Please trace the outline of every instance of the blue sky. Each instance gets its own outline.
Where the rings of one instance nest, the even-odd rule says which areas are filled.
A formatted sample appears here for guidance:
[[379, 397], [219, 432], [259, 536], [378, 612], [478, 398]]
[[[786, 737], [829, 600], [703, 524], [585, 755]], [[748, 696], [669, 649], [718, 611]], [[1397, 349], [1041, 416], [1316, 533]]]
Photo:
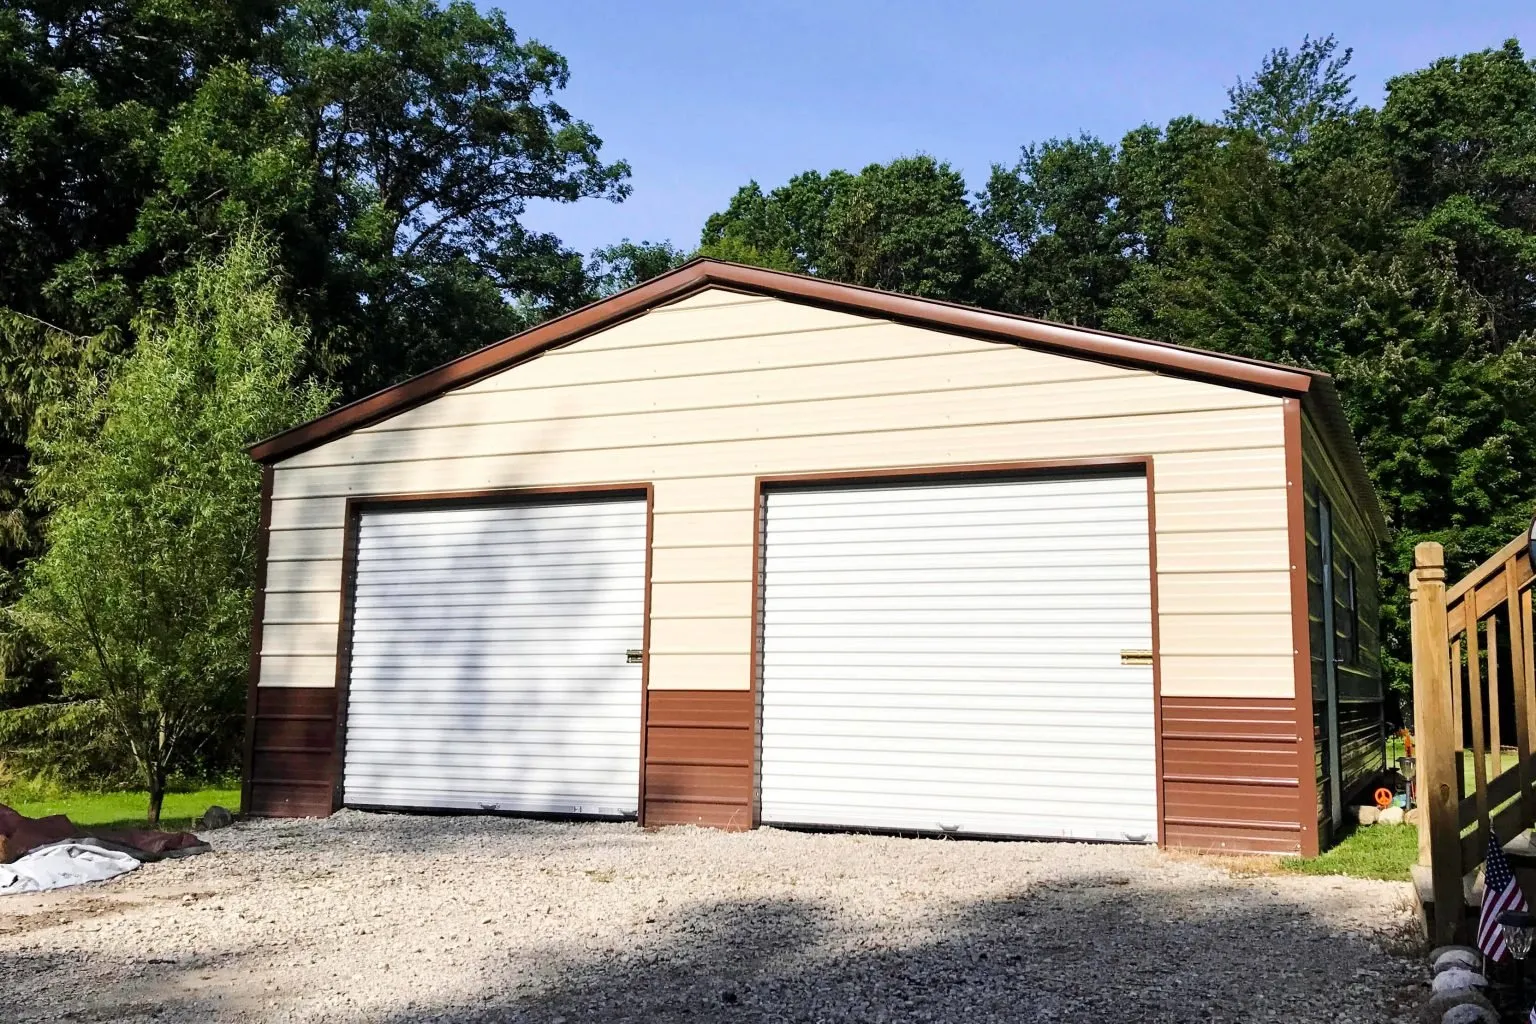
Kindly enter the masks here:
[[1355, 88], [1362, 102], [1379, 103], [1387, 79], [1444, 56], [1497, 45], [1512, 35], [1536, 52], [1536, 3], [1453, 0], [1125, 3], [1080, 0], [1054, 3], [765, 0], [761, 3], [567, 0], [524, 5], [481, 1], [483, 7], [500, 6], [522, 36], [540, 40], [568, 57], [573, 74], [561, 102], [599, 131], [607, 157], [632, 163], [634, 195], [621, 205], [595, 201], [531, 206], [524, 221], [582, 251], [624, 238], [672, 241], [692, 249], [707, 215], [724, 207], [737, 187], [754, 178], [769, 189], [805, 169], [853, 168], [921, 151], [951, 162], [978, 188], [993, 162], [1012, 163], [1024, 143], [1085, 132], [1116, 140], [1131, 127], [1188, 113], [1213, 118], [1224, 108], [1226, 88], [1255, 69], [1268, 50], [1331, 32], [1354, 51]]

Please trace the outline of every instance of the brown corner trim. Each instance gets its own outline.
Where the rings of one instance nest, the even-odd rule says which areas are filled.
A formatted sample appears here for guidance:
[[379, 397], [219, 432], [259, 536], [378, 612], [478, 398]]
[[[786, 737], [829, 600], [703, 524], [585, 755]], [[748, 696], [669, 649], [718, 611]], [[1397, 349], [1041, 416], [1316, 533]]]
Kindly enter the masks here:
[[643, 818], [646, 689], [648, 685], [651, 570], [650, 552], [653, 520], [653, 488], [649, 482], [572, 487], [517, 487], [456, 491], [415, 492], [347, 497], [345, 504], [340, 609], [334, 686], [336, 698], [332, 777], [332, 810], [339, 810], [345, 802], [344, 768], [356, 569], [356, 544], [362, 512], [390, 509], [420, 509], [507, 504], [538, 504], [543, 499], [559, 497], [600, 499], [644, 498], [647, 504], [647, 526], [641, 704], [640, 804], [638, 813]]
[[1318, 821], [1310, 641], [1306, 547], [1305, 498], [1302, 407], [1299, 398], [1286, 398], [1283, 409], [1288, 547], [1290, 567], [1291, 614], [1296, 725], [1297, 786], [1297, 820], [1300, 827], [1301, 854], [1308, 857], [1317, 856], [1321, 850]]
[[1275, 395], [1303, 395], [1325, 376], [1317, 372], [1166, 343], [1059, 324], [788, 273], [710, 260], [697, 260], [667, 274], [493, 344], [253, 445], [249, 454], [264, 464], [288, 457], [510, 367], [522, 361], [712, 286], [987, 340], [1028, 346], [1081, 358], [1161, 372]]
[[247, 696], [242, 761], [241, 814], [248, 813], [251, 808], [258, 693], [261, 667], [266, 584], [274, 473], [270, 465], [262, 467], [259, 504], [259, 521], [255, 555], [256, 561], [254, 579], [247, 686]]
[[1167, 842], [1164, 800], [1160, 630], [1157, 580], [1154, 457], [1147, 454], [1098, 458], [920, 466], [843, 472], [758, 476], [754, 481], [753, 588], [754, 595], [751, 625], [751, 663], [749, 683], [754, 711], [752, 717], [752, 827], [760, 825], [760, 792], [758, 782], [760, 765], [762, 596], [764, 587], [765, 496], [769, 491], [843, 485], [867, 485], [1020, 478], [1038, 475], [1092, 473], [1118, 470], [1142, 472], [1146, 477], [1148, 512], [1151, 634], [1153, 677], [1154, 740], [1156, 784], [1157, 843], [1161, 848]]

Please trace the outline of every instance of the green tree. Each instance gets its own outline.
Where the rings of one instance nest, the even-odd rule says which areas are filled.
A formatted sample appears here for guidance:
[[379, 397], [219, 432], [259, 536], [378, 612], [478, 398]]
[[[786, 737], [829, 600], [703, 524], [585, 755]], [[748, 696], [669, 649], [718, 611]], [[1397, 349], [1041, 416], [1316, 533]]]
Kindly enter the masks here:
[[585, 272], [592, 299], [599, 299], [652, 279], [683, 264], [689, 256], [668, 242], [652, 243], [647, 241], [637, 242], [625, 239], [619, 243], [597, 249], [588, 260]]
[[725, 211], [709, 217], [702, 234], [700, 254], [813, 274], [851, 283], [939, 298], [978, 302], [983, 281], [983, 248], [975, 211], [969, 202], [963, 175], [929, 156], [915, 156], [867, 166], [857, 176], [844, 171], [803, 173], [766, 195], [755, 181], [739, 190]]
[[148, 820], [157, 822], [167, 778], [201, 740], [225, 733], [240, 714], [240, 692], [248, 656], [260, 470], [246, 455], [247, 445], [322, 412], [332, 395], [312, 381], [299, 380], [307, 339], [304, 329], [285, 314], [271, 267], [275, 251], [249, 234], [240, 234], [221, 258], [197, 262], [173, 282], [168, 312], [147, 311], [134, 320], [134, 350], [114, 371], [80, 379], [76, 390], [39, 416], [33, 439], [38, 458], [36, 496], [50, 506], [45, 552], [31, 566], [13, 619], [41, 642], [64, 671], [62, 714], [88, 709], [109, 726], [112, 739], [135, 766], [149, 792]]
[[1347, 117], [1357, 107], [1352, 92], [1353, 77], [1345, 72], [1353, 54], [1348, 47], [1339, 55], [1337, 40], [1332, 35], [1316, 40], [1306, 37], [1294, 55], [1285, 46], [1271, 51], [1253, 78], [1241, 81], [1228, 91], [1229, 106], [1223, 119], [1228, 126], [1257, 134], [1278, 157], [1289, 158], [1309, 141], [1311, 131], [1318, 125]]
[[994, 165], [986, 188], [979, 197], [980, 224], [996, 257], [991, 263], [992, 284], [989, 290], [1002, 308], [1074, 324], [1096, 327], [1119, 285], [1129, 276], [1133, 258], [1128, 233], [1133, 227], [1120, 203], [1119, 170], [1114, 148], [1086, 135], [1076, 140], [1051, 140], [1039, 146], [1025, 146], [1020, 162], [1011, 168]]

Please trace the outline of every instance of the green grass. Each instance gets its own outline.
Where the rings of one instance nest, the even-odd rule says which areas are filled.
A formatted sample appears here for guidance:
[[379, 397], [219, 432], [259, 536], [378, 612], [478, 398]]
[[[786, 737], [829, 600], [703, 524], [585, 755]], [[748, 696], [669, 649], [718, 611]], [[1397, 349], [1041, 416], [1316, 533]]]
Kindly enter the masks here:
[[1280, 863], [1281, 870], [1312, 875], [1346, 875], [1355, 877], [1402, 881], [1409, 879], [1409, 870], [1418, 857], [1418, 836], [1416, 827], [1404, 824], [1356, 827], [1348, 831], [1338, 843], [1315, 858], [1287, 858]]
[[[147, 793], [143, 791], [64, 793], [40, 797], [33, 793], [19, 792], [14, 804], [6, 790], [0, 790], [0, 802], [31, 818], [64, 813], [76, 824], [88, 827], [117, 828], [146, 827]], [[218, 804], [238, 814], [240, 797], [240, 789], [218, 787], [165, 794], [159, 828], [167, 830], [186, 830], [211, 805]]]

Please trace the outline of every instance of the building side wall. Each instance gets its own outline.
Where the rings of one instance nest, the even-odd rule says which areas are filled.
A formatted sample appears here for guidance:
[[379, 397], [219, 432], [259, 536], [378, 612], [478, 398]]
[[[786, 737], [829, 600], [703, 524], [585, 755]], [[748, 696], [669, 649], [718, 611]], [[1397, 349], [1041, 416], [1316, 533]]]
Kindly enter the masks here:
[[1353, 565], [1358, 619], [1357, 655], [1336, 665], [1342, 794], [1347, 801], [1385, 767], [1384, 730], [1384, 696], [1381, 670], [1379, 624], [1380, 608], [1375, 544], [1360, 505], [1360, 497], [1346, 485], [1310, 421], [1303, 422], [1303, 452], [1307, 541], [1308, 614], [1319, 821], [1329, 819], [1329, 782], [1327, 694], [1323, 572], [1319, 501], [1325, 497], [1331, 510], [1334, 539], [1335, 619], [1336, 644], [1346, 644], [1348, 611], [1342, 582]]

